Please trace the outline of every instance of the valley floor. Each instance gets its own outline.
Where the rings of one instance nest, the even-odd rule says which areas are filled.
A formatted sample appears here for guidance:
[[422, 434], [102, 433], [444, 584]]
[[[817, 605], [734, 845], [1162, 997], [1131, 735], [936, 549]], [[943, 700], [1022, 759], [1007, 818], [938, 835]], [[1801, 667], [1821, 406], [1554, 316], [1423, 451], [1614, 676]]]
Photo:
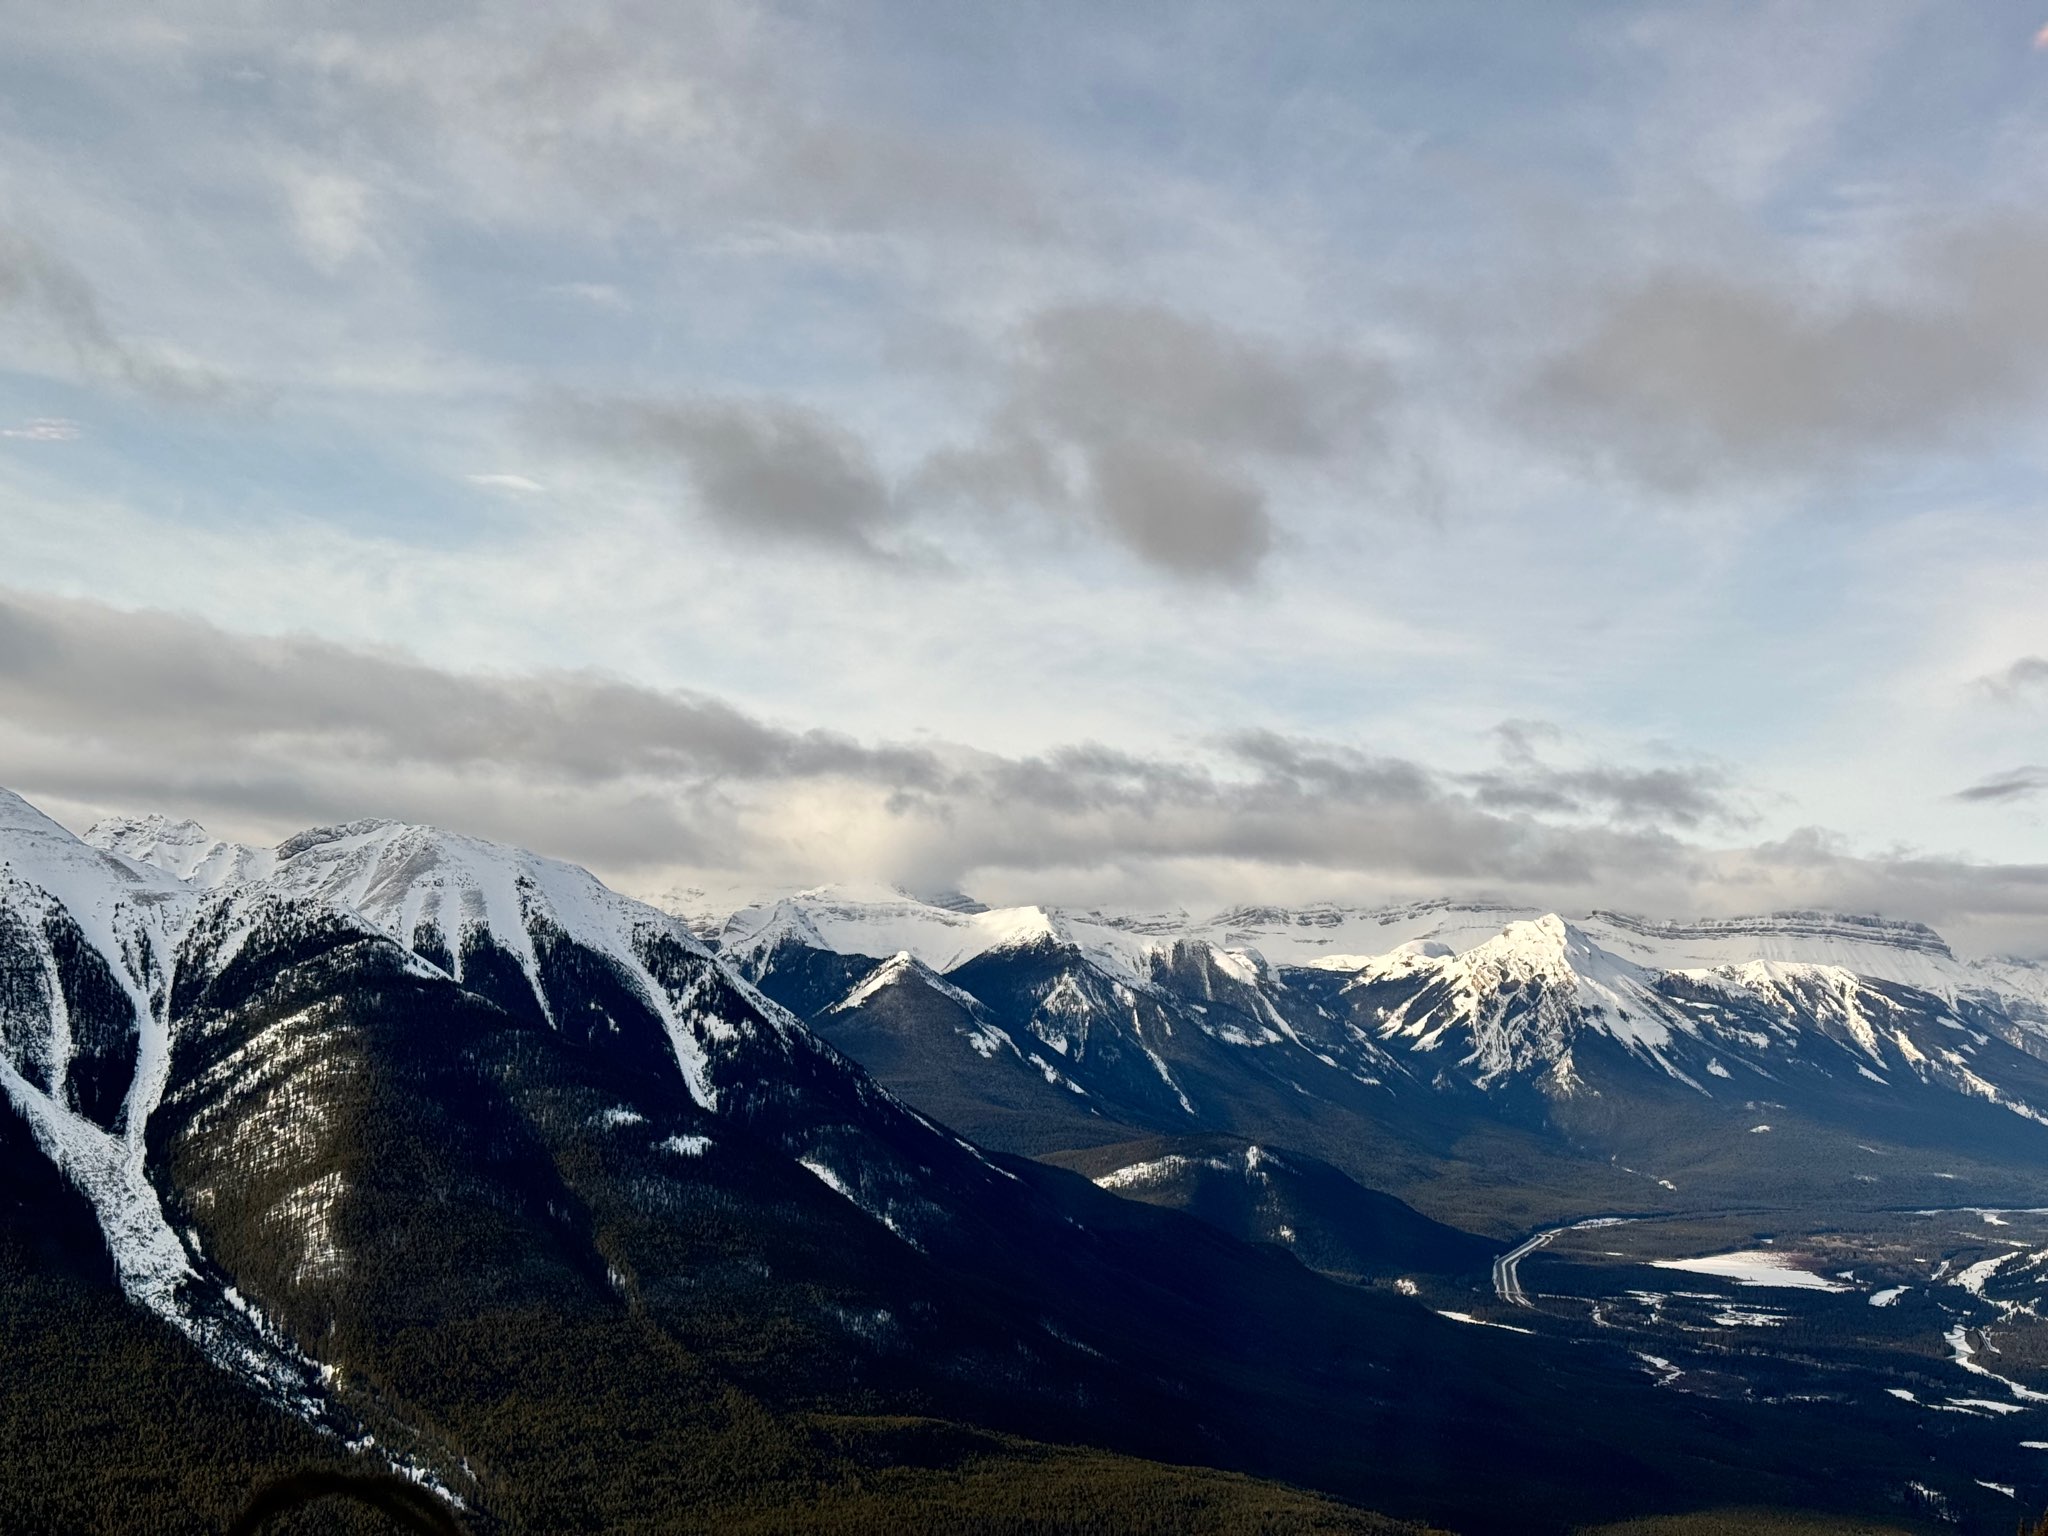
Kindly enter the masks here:
[[[1676, 1396], [1778, 1412], [1786, 1434], [1811, 1435], [1817, 1414], [1834, 1426], [1819, 1442], [1884, 1439], [1908, 1448], [1911, 1464], [1900, 1466], [1900, 1516], [1970, 1524], [1995, 1518], [2001, 1504], [2016, 1523], [2048, 1506], [2048, 1213], [1971, 1206], [1841, 1215], [1756, 1211], [1588, 1220], [1539, 1231], [1496, 1260], [1487, 1285], [1405, 1276], [1391, 1283], [1457, 1321], [1588, 1349]], [[1601, 1529], [1647, 1536], [1727, 1529], [1878, 1529], [1873, 1526], [1748, 1525], [1729, 1515], [1696, 1521], [1648, 1521]]]

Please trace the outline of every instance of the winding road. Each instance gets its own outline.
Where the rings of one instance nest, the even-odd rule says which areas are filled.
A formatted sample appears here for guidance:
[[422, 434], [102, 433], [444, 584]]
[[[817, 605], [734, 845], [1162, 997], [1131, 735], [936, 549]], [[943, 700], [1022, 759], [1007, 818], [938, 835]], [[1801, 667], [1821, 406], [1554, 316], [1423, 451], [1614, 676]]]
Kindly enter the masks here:
[[1638, 1218], [1614, 1217], [1596, 1217], [1537, 1232], [1515, 1248], [1495, 1259], [1493, 1265], [1493, 1285], [1498, 1297], [1503, 1301], [1523, 1307], [1534, 1307], [1522, 1288], [1517, 1267], [1523, 1259], [1545, 1246], [1563, 1232], [1624, 1224]]

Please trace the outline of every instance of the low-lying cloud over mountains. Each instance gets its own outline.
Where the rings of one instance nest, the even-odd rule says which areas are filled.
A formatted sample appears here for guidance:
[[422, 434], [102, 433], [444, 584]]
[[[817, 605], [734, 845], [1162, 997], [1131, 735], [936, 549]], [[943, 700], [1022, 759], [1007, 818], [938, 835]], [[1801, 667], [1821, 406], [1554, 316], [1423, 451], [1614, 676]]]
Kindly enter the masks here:
[[640, 887], [695, 878], [758, 888], [879, 877], [920, 888], [1163, 904], [1328, 895], [1488, 894], [1538, 902], [1629, 903], [1660, 914], [1799, 904], [1842, 906], [1931, 919], [1985, 945], [2008, 942], [2048, 912], [2048, 869], [1910, 857], [1858, 858], [1816, 834], [1743, 847], [1750, 793], [1718, 764], [1550, 763], [1539, 752], [1549, 734], [1525, 721], [1504, 724], [1499, 763], [1461, 772], [1347, 745], [1254, 730], [1216, 737], [1171, 760], [1083, 742], [1014, 757], [964, 743], [868, 741], [766, 721], [721, 700], [585, 673], [455, 673], [391, 649], [355, 648], [311, 637], [238, 635], [186, 616], [0, 592], [0, 752], [15, 783], [84, 817], [102, 809], [171, 807], [230, 831], [266, 832], [372, 812], [509, 837], [522, 830], [554, 854], [589, 863]]

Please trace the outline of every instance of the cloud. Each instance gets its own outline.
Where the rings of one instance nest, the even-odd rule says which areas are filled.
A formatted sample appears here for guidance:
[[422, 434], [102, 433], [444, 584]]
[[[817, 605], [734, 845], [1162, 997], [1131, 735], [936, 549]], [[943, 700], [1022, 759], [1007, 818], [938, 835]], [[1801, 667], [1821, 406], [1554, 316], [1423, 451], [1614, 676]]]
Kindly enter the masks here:
[[2001, 804], [2030, 798], [2048, 789], [2048, 766], [2028, 765], [1990, 776], [1956, 793], [1952, 798], [1963, 802]]
[[1538, 743], [1555, 743], [1563, 739], [1563, 730], [1552, 722], [1536, 719], [1509, 719], [1496, 724], [1492, 733], [1498, 742], [1501, 755], [1510, 765], [1534, 764], [1539, 754]]
[[449, 673], [394, 652], [355, 649], [308, 637], [259, 638], [236, 635], [191, 618], [18, 594], [0, 594], [0, 711], [15, 725], [73, 741], [147, 740], [157, 752], [233, 759], [313, 743], [358, 767], [419, 765], [465, 774], [513, 765], [539, 782], [586, 786], [638, 777], [691, 782], [844, 773], [915, 788], [935, 781], [931, 758], [915, 750], [869, 749], [827, 732], [790, 732], [766, 725], [719, 701], [578, 673], [545, 673], [511, 677]]
[[2048, 658], [2030, 655], [2017, 659], [2001, 672], [1979, 679], [1979, 685], [1995, 697], [2007, 702], [2017, 702], [2048, 690]]
[[2048, 227], [2005, 220], [1905, 250], [1909, 281], [1902, 289], [1858, 295], [1798, 272], [1740, 276], [1704, 267], [1665, 266], [1605, 291], [1582, 326], [1536, 367], [1517, 404], [1524, 423], [1566, 447], [1661, 488], [1687, 490], [1724, 478], [1860, 472], [1874, 463], [1964, 446], [2048, 398], [2048, 294], [2036, 276], [2048, 259]]
[[864, 440], [815, 410], [787, 400], [729, 398], [574, 400], [556, 405], [549, 418], [576, 442], [625, 462], [681, 469], [699, 512], [736, 533], [877, 555], [914, 520], [965, 505], [985, 511], [1019, 505], [1053, 515], [1074, 514], [1162, 573], [1183, 579], [1242, 583], [1254, 575], [1278, 536], [1261, 476], [1274, 466], [1333, 466], [1377, 443], [1378, 416], [1391, 390], [1386, 369], [1374, 361], [1333, 350], [1295, 351], [1157, 306], [1089, 304], [1035, 314], [989, 369], [999, 397], [976, 441], [929, 455], [904, 485], [893, 484]]
[[1087, 456], [1093, 506], [1114, 536], [1150, 563], [1173, 574], [1192, 577], [1249, 575], [1272, 546], [1272, 527], [1261, 491], [1195, 448], [1113, 440], [1093, 447]]
[[332, 275], [354, 259], [376, 253], [377, 245], [372, 229], [373, 189], [360, 178], [331, 170], [295, 171], [283, 179], [294, 231], [307, 259], [322, 272]]
[[1710, 767], [1633, 769], [1607, 766], [1565, 770], [1530, 763], [1507, 770], [1463, 776], [1480, 804], [1493, 808], [1585, 815], [1604, 814], [1617, 821], [1694, 829], [1710, 823], [1738, 824], [1744, 819], [1728, 803], [1726, 775]]
[[1874, 913], [1928, 922], [1969, 952], [2022, 954], [2048, 958], [2043, 932], [2048, 918], [2048, 864], [1990, 864], [1903, 850], [1883, 857], [1858, 856], [1821, 829], [1807, 827], [1776, 841], [1719, 856], [1701, 893], [1724, 911], [1812, 908]]
[[1275, 468], [1335, 466], [1377, 448], [1382, 415], [1393, 394], [1390, 370], [1376, 359], [1333, 348], [1296, 350], [1160, 305], [1098, 302], [1045, 308], [1019, 327], [998, 367], [1001, 395], [979, 441], [931, 456], [916, 486], [924, 498], [1000, 504], [1022, 502], [1057, 511], [1079, 509], [1113, 539], [1158, 569], [1178, 577], [1235, 582], [1250, 580], [1274, 544], [1276, 532], [1262, 480]]
[[993, 866], [1017, 870], [1213, 858], [1427, 879], [1578, 880], [1618, 859], [1637, 869], [1684, 858], [1654, 823], [1659, 799], [1696, 818], [1712, 786], [1644, 788], [1618, 770], [1571, 779], [1539, 806], [1507, 803], [1412, 761], [1275, 733], [1238, 733], [1180, 760], [1080, 744], [1014, 757], [957, 745], [865, 743], [829, 732], [777, 727], [719, 700], [585, 673], [460, 674], [394, 652], [356, 649], [313, 638], [240, 636], [187, 617], [0, 591], [0, 767], [19, 787], [120, 804], [159, 803], [273, 819], [409, 815], [530, 841], [535, 827], [565, 829], [552, 851], [612, 864], [655, 865], [686, 859], [831, 877], [881, 875], [935, 886]]
[[225, 398], [229, 392], [225, 381], [204, 370], [169, 361], [154, 348], [120, 337], [106, 318], [100, 298], [87, 277], [40, 242], [19, 231], [0, 227], [0, 316], [12, 316], [32, 330], [56, 341], [78, 370], [95, 379], [123, 385], [147, 396], [178, 403], [207, 403]]
[[1226, 325], [1157, 305], [1100, 302], [1060, 306], [1040, 313], [1026, 325], [1016, 366], [1017, 406], [1034, 422], [1066, 438], [1086, 441], [1105, 434], [1206, 442], [1225, 450], [1289, 457], [1321, 457], [1370, 428], [1390, 389], [1385, 369], [1373, 362], [1334, 350], [1296, 351], [1229, 329]]
[[834, 98], [845, 71], [841, 29], [755, 6], [696, 0], [660, 14], [629, 5], [596, 4], [565, 20], [510, 7], [452, 20], [358, 21], [348, 28], [304, 33], [282, 48], [280, 62], [301, 88], [401, 161], [430, 160], [469, 206], [500, 222], [527, 222], [575, 209], [613, 225], [672, 230], [698, 224], [733, 231], [802, 230], [852, 237], [935, 233], [1005, 244], [1049, 238], [1062, 223], [1067, 202], [1041, 156], [968, 124], [935, 132], [876, 105], [852, 113]]
[[557, 418], [582, 443], [626, 460], [680, 468], [692, 489], [695, 507], [710, 520], [736, 533], [773, 541], [805, 542], [873, 555], [883, 553], [880, 540], [899, 520], [898, 506], [882, 471], [862, 440], [811, 409], [784, 401], [704, 398], [672, 401], [627, 400], [573, 403]]
[[463, 476], [467, 483], [484, 489], [497, 490], [527, 495], [543, 493], [546, 488], [543, 484], [529, 477], [514, 473], [493, 472], [489, 473], [474, 473]]
[[64, 418], [36, 418], [14, 427], [0, 428], [0, 438], [15, 440], [42, 442], [74, 441], [82, 435], [82, 430], [78, 423]]
[[554, 291], [594, 308], [621, 314], [630, 312], [633, 307], [632, 302], [621, 288], [614, 284], [583, 281], [577, 281], [555, 285]]
[[1542, 761], [1542, 752], [1564, 743], [1567, 734], [1552, 722], [1534, 719], [1506, 719], [1491, 731], [1504, 765], [1497, 769], [1459, 775], [1456, 781], [1469, 789], [1478, 803], [1490, 808], [1587, 817], [1600, 815], [1620, 824], [1658, 825], [1692, 831], [1710, 825], [1747, 826], [1753, 819], [1733, 801], [1728, 773], [1710, 764], [1640, 768], [1601, 763], [1563, 767]]

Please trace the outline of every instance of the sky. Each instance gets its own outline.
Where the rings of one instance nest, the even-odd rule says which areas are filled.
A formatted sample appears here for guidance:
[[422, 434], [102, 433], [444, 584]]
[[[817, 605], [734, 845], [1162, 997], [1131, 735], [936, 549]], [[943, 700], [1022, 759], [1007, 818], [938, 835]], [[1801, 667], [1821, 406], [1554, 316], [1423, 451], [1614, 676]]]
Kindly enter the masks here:
[[735, 3], [0, 4], [0, 780], [78, 828], [109, 811], [163, 810], [251, 840], [370, 815], [429, 821], [585, 863], [626, 890], [748, 894], [846, 880], [1009, 901], [1150, 908], [1455, 896], [1688, 917], [1818, 905], [1932, 921], [1968, 952], [2048, 953], [2048, 3], [1494, 3]]

